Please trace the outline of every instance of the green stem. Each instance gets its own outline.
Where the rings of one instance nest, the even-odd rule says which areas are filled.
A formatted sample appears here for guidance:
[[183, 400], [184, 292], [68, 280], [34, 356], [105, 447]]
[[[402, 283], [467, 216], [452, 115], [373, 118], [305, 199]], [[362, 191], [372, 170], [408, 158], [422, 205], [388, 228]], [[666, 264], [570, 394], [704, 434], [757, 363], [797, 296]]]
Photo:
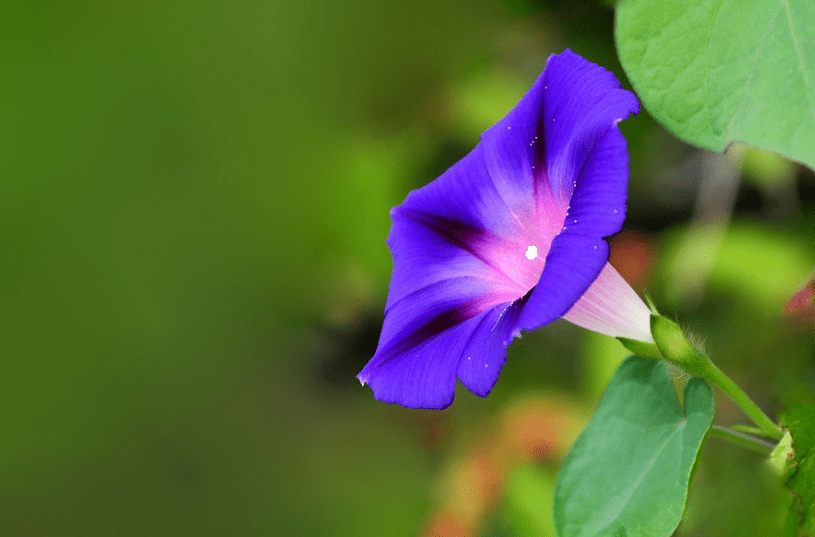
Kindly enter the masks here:
[[776, 441], [781, 439], [783, 432], [781, 428], [772, 420], [726, 375], [712, 362], [708, 358], [705, 370], [705, 377], [718, 386], [748, 415], [761, 430], [763, 435]]
[[733, 425], [730, 429], [740, 432], [750, 434], [756, 436], [764, 436], [764, 432], [761, 428], [752, 426], [744, 425]]
[[656, 314], [652, 314], [650, 319], [653, 338], [660, 352], [665, 359], [678, 365], [692, 375], [702, 377], [712, 382], [718, 386], [759, 426], [762, 435], [775, 440], [781, 439], [783, 433], [780, 427], [775, 423], [726, 375], [708, 358], [706, 354], [691, 343], [685, 333], [675, 322]]
[[717, 437], [734, 444], [745, 448], [760, 454], [767, 457], [772, 451], [774, 446], [770, 443], [743, 433], [724, 427], [713, 425], [710, 431], [710, 435]]

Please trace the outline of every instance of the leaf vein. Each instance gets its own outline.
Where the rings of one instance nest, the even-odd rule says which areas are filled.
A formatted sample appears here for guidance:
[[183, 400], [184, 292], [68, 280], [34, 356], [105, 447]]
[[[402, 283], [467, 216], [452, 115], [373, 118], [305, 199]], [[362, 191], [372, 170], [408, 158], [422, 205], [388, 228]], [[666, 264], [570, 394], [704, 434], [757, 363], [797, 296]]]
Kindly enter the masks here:
[[791, 37], [801, 69], [802, 74], [807, 91], [807, 95], [810, 103], [810, 111], [815, 122], [815, 99], [812, 84], [808, 76], [802, 52], [801, 50], [796, 28], [790, 11], [789, 0], [783, 0], [783, 3], [786, 9], [788, 23], [790, 27]]
[[[750, 70], [748, 79], [745, 85], [744, 92], [739, 110], [740, 119], [733, 118], [727, 137], [729, 141], [735, 141], [737, 137], [743, 136], [743, 125], [747, 115], [746, 106], [750, 96], [753, 83], [753, 79], [757, 70], [759, 59], [763, 53], [769, 36], [776, 23], [781, 6], [779, 5], [769, 23], [766, 31], [763, 36], [761, 44], [756, 50], [753, 60], [753, 64]], [[738, 133], [734, 133], [734, 126], [738, 122]]]
[[640, 486], [647, 475], [654, 467], [656, 462], [674, 438], [683, 431], [687, 422], [684, 418], [677, 426], [676, 430], [670, 435], [652, 459], [648, 463], [635, 483], [633, 483], [618, 495], [618, 499], [623, 499], [618, 504], [620, 507], [613, 519], [596, 533], [599, 533], [606, 529], [619, 519], [628, 504], [629, 500]]

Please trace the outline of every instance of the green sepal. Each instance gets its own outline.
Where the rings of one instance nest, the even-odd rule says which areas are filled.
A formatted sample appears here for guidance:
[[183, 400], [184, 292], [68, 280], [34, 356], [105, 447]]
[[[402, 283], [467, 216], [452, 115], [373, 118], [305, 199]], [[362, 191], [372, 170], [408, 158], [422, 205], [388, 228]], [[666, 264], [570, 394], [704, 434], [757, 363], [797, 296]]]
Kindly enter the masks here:
[[674, 322], [667, 318], [660, 315], [652, 314], [650, 320], [652, 335], [659, 350], [665, 359], [677, 365], [694, 376], [707, 377], [709, 372], [709, 360], [696, 349], [687, 338], [683, 330]]
[[659, 312], [652, 298], [648, 292], [644, 290], [643, 293], [646, 302], [649, 308], [653, 314], [658, 315], [659, 315]]
[[653, 343], [649, 343], [622, 337], [616, 337], [623, 345], [627, 349], [637, 355], [649, 358], [661, 359], [663, 357], [658, 347]]

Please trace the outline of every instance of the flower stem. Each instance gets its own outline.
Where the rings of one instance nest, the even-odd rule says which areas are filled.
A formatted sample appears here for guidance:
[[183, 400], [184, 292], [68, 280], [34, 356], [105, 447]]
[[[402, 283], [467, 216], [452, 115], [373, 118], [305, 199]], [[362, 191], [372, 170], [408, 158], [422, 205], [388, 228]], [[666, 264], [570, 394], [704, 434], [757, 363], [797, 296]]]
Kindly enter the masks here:
[[772, 451], [774, 446], [770, 443], [743, 433], [724, 427], [713, 425], [710, 431], [710, 435], [717, 437], [729, 442], [760, 454], [767, 457]]
[[744, 425], [733, 425], [730, 429], [740, 432], [750, 434], [756, 436], [763, 436], [764, 432], [761, 428], [752, 426]]
[[761, 430], [762, 435], [774, 440], [780, 440], [783, 434], [782, 429], [772, 420], [746, 395], [744, 391], [740, 388], [711, 361], [708, 358], [705, 374], [706, 378], [721, 388], [724, 393], [729, 397], [748, 415]]
[[661, 353], [665, 359], [678, 365], [692, 375], [704, 378], [720, 387], [759, 427], [763, 436], [776, 440], [781, 439], [783, 433], [780, 427], [775, 423], [728, 377], [712, 362], [706, 354], [690, 342], [688, 338], [679, 326], [672, 321], [654, 313], [651, 317], [651, 329], [654, 340]]

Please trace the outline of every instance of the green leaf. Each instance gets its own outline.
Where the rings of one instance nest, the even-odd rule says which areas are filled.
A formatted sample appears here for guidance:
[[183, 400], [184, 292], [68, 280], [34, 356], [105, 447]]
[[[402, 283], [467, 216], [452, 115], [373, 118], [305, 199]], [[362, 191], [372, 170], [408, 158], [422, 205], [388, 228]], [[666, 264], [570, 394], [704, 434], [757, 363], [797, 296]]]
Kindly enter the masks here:
[[621, 63], [638, 94], [652, 115], [680, 138], [709, 150], [722, 151], [730, 142], [740, 141], [785, 155], [815, 168], [815, 2], [804, 0], [754, 0], [747, 2], [740, 0], [623, 0], [617, 7], [615, 36]]
[[803, 535], [811, 534], [815, 529], [815, 457], [812, 453], [815, 449], [815, 404], [806, 404], [793, 407], [781, 415], [781, 422], [788, 430], [792, 438], [792, 453], [796, 469], [787, 482], [787, 486], [795, 498], [795, 506], [798, 514], [799, 528]]
[[633, 537], [670, 536], [680, 521], [686, 504], [688, 489], [699, 452], [713, 419], [713, 392], [701, 378], [691, 379], [685, 390], [685, 410], [681, 409], [664, 361], [632, 356], [623, 363], [610, 383], [591, 422], [578, 439], [562, 466], [555, 489], [554, 519], [560, 537], [620, 536]]
[[796, 469], [795, 464], [792, 443], [792, 438], [790, 432], [786, 431], [782, 438], [772, 451], [767, 459], [766, 463], [772, 472], [782, 478], [782, 481], [786, 481]]

